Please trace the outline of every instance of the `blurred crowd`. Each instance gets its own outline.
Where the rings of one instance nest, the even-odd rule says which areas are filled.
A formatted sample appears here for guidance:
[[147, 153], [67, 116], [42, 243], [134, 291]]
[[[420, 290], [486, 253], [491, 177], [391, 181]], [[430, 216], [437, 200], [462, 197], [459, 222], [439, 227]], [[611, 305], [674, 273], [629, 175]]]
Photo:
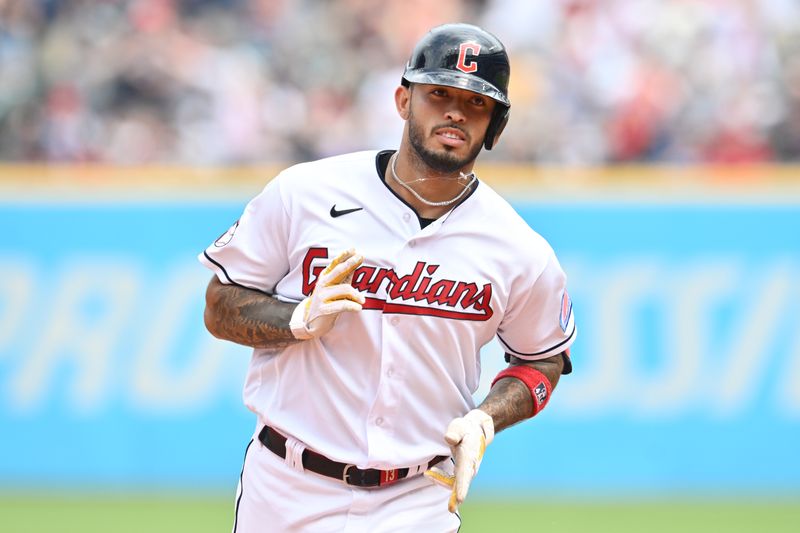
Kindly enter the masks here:
[[793, 0], [181, 0], [0, 0], [0, 160], [215, 165], [295, 162], [353, 150], [397, 147], [402, 124], [394, 109], [393, 94], [413, 44], [433, 25], [451, 20], [477, 23], [504, 40], [512, 59], [511, 121], [498, 146], [484, 158], [563, 165], [593, 165], [619, 162], [732, 163], [800, 160], [800, 2]]

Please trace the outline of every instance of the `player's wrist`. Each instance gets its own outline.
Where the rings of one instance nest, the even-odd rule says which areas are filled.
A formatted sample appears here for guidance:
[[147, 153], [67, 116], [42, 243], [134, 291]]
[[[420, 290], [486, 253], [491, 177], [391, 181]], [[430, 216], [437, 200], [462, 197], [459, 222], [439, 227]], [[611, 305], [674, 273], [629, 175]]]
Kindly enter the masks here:
[[291, 316], [289, 326], [294, 337], [299, 340], [307, 340], [315, 337], [306, 323], [306, 316], [307, 310], [310, 305], [310, 297], [303, 300], [295, 306]]
[[507, 368], [498, 373], [491, 383], [493, 387], [497, 381], [506, 378], [514, 378], [522, 382], [528, 390], [531, 396], [533, 406], [531, 412], [527, 418], [531, 418], [543, 410], [546, 406], [552, 393], [553, 387], [548, 377], [543, 373], [536, 369], [526, 365], [515, 365]]

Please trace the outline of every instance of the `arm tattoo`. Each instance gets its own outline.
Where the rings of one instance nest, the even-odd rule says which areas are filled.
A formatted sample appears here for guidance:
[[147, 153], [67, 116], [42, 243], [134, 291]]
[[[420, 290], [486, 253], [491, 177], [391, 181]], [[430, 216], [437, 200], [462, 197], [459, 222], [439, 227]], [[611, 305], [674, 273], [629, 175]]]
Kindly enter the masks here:
[[206, 293], [206, 306], [204, 316], [206, 327], [215, 337], [255, 348], [281, 348], [299, 341], [294, 337], [289, 326], [291, 316], [296, 304], [281, 302], [265, 293], [235, 285], [222, 284], [217, 278], [213, 276]]
[[[511, 377], [501, 379], [493, 386], [485, 399], [478, 407], [493, 418], [496, 433], [506, 428], [528, 418], [533, 408], [533, 402], [530, 391], [520, 380]], [[525, 361], [512, 356], [510, 366], [524, 365], [532, 367], [544, 374], [555, 389], [564, 364], [562, 353], [552, 357], [537, 361]]]

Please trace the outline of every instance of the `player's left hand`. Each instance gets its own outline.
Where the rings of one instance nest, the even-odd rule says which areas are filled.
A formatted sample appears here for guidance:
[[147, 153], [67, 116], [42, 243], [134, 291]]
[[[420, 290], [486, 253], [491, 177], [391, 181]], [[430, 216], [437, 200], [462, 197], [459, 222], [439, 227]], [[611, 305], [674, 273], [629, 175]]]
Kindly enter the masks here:
[[425, 472], [425, 476], [437, 483], [452, 490], [448, 506], [449, 511], [455, 513], [458, 507], [465, 499], [471, 483], [479, 468], [486, 446], [492, 442], [494, 435], [494, 424], [491, 416], [479, 409], [473, 409], [464, 416], [451, 421], [445, 434], [445, 441], [450, 445], [455, 463], [453, 476], [438, 467], [433, 467]]

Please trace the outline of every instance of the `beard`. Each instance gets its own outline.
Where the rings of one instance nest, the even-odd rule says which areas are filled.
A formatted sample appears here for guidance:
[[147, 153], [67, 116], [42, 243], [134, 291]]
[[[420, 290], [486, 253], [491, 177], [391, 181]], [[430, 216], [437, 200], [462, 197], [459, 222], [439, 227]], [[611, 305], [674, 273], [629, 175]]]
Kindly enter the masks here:
[[[437, 172], [444, 174], [453, 174], [474, 161], [482, 148], [482, 144], [480, 143], [473, 147], [467, 155], [461, 158], [445, 149], [437, 151], [426, 148], [424, 143], [425, 137], [421, 127], [414, 119], [413, 113], [411, 113], [408, 120], [410, 145], [420, 158], [428, 167]], [[452, 125], [442, 125], [449, 127], [457, 127]]]

